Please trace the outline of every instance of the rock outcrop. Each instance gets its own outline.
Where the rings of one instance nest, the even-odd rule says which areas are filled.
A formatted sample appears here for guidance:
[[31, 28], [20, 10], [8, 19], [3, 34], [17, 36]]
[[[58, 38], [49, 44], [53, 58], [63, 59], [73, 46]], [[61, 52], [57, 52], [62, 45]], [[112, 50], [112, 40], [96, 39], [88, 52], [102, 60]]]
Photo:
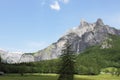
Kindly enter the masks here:
[[85, 50], [87, 48], [94, 45], [101, 44], [101, 49], [104, 48], [108, 48], [112, 46], [113, 45], [111, 45], [106, 42], [104, 42], [107, 38], [108, 40], [108, 36], [109, 34], [116, 35], [120, 35], [120, 30], [118, 30], [109, 26], [110, 25], [105, 25], [101, 19], [99, 19], [94, 23], [89, 23], [83, 20], [81, 22], [79, 26], [72, 29], [71, 29], [64, 34], [58, 41], [52, 44], [46, 48], [42, 50], [40, 50], [37, 52], [33, 54], [27, 54], [11, 53], [4, 51], [0, 51], [0, 54], [3, 62], [12, 63], [13, 63], [30, 62], [44, 60], [54, 59], [59, 57], [62, 53], [61, 52], [63, 48], [65, 43], [68, 41], [71, 43], [72, 47], [73, 50], [78, 54]]
[[19, 58], [19, 63], [26, 62], [34, 62], [34, 57], [31, 52], [29, 55], [29, 53], [25, 53], [22, 55], [21, 56], [20, 60]]
[[4, 50], [0, 50], [0, 54], [1, 60], [2, 62], [7, 63], [13, 64], [16, 63], [29, 62], [33, 62], [34, 60], [34, 56], [33, 56], [31, 52], [31, 54], [27, 53], [17, 52], [9, 52]]
[[2, 61], [2, 62], [7, 63], [19, 63], [20, 57], [25, 53], [19, 52], [9, 52], [4, 50], [0, 50], [0, 54]]
[[[78, 53], [79, 53], [85, 50], [87, 47], [92, 46], [97, 44], [101, 44], [108, 36], [108, 34], [116, 35], [120, 35], [120, 31], [107, 25], [105, 25], [101, 19], [99, 19], [94, 23], [89, 23], [83, 20], [81, 21], [80, 26], [77, 27], [69, 30], [66, 34], [61, 37], [57, 42], [52, 44], [46, 48], [37, 52], [38, 53], [34, 54], [35, 61], [37, 61], [49, 59], [53, 59], [57, 58], [62, 54], [61, 51], [64, 46], [64, 45], [67, 41], [68, 40], [71, 44], [72, 42], [72, 47], [75, 52]], [[103, 47], [107, 47], [105, 44]]]

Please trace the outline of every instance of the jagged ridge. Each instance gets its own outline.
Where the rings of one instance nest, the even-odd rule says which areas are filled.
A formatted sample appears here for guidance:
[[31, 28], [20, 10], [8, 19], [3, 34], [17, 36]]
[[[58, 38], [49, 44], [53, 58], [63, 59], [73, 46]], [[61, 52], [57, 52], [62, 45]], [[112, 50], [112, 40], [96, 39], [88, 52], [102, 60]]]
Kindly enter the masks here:
[[76, 53], [80, 53], [86, 49], [87, 47], [102, 43], [105, 39], [107, 39], [108, 34], [116, 35], [120, 35], [120, 31], [107, 25], [105, 25], [101, 19], [99, 19], [94, 23], [89, 23], [85, 21], [82, 20], [80, 24], [81, 25], [77, 27], [69, 30], [66, 34], [61, 37], [57, 42], [52, 44], [46, 48], [37, 52], [34, 56], [35, 57], [35, 61], [45, 60], [48, 59], [52, 59], [60, 57], [58, 56], [62, 54], [61, 51], [64, 46], [64, 44], [65, 44], [67, 40], [71, 43], [72, 43], [72, 47], [73, 49]]
[[[103, 40], [104, 42], [106, 38], [107, 40], [108, 34], [116, 35], [120, 35], [120, 30], [118, 30], [107, 25], [105, 25], [101, 19], [99, 19], [94, 23], [89, 23], [83, 20], [81, 21], [79, 26], [72, 29], [71, 29], [67, 32], [56, 42], [52, 44], [46, 48], [42, 50], [40, 50], [37, 52], [33, 54], [27, 54], [17, 55], [18, 56], [16, 60], [16, 55], [12, 56], [11, 58], [11, 56], [7, 56], [8, 58], [3, 57], [1, 56], [4, 60], [4, 62], [10, 63], [27, 62], [45, 60], [53, 59], [57, 58], [62, 54], [61, 51], [64, 46], [67, 40], [68, 41], [73, 44], [72, 45], [73, 50], [77, 53], [80, 53], [84, 51], [84, 50], [90, 46], [96, 45], [98, 44], [102, 44]], [[108, 47], [107, 44], [103, 43], [106, 44], [102, 46], [102, 48], [106, 48]], [[4, 56], [8, 54], [4, 53]], [[1, 54], [1, 50], [0, 52]], [[3, 52], [2, 53], [3, 55]]]

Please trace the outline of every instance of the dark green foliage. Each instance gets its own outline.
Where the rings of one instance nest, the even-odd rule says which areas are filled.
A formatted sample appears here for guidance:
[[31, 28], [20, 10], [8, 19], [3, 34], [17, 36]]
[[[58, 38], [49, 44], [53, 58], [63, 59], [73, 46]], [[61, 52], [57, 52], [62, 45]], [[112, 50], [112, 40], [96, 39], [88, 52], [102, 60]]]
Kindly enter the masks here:
[[1, 64], [1, 55], [0, 57], [0, 66]]
[[18, 71], [22, 77], [23, 75], [24, 77], [24, 73], [27, 73], [29, 70], [29, 68], [24, 65], [20, 66], [18, 66]]
[[118, 68], [116, 74], [118, 76], [120, 76], [120, 68]]
[[0, 71], [3, 71], [3, 67], [4, 67], [1, 61], [1, 54], [0, 57]]
[[[108, 42], [113, 46], [110, 48], [106, 49], [102, 49], [101, 50], [100, 45], [93, 46], [87, 49], [83, 52], [78, 55], [76, 59], [75, 67], [74, 70], [75, 68], [75, 73], [78, 74], [84, 74], [95, 75], [100, 73], [101, 69], [111, 67], [117, 68], [118, 70], [117, 74], [120, 75], [120, 69], [119, 71], [120, 65], [120, 36], [116, 36], [110, 35], [110, 38], [113, 40]], [[0, 65], [3, 65], [1, 66], [0, 66], [2, 71], [8, 73], [19, 73], [19, 68], [20, 66], [25, 68], [26, 69], [24, 73], [58, 73], [58, 69], [63, 67], [64, 68], [63, 66], [65, 66], [69, 65], [67, 63], [61, 67], [62, 66], [58, 64], [61, 59], [54, 59], [52, 60], [45, 60], [37, 62], [26, 63], [16, 64], [6, 64], [0, 63]], [[71, 66], [67, 66], [69, 67], [68, 68], [73, 67]], [[67, 60], [66, 58], [65, 60]], [[67, 68], [67, 67], [64, 67], [66, 68]], [[22, 70], [24, 70], [23, 68]], [[61, 63], [62, 65], [62, 62]]]
[[65, 48], [66, 46], [66, 48], [62, 50], [62, 54], [60, 58], [61, 59], [60, 62], [60, 67], [61, 65], [59, 72], [58, 73], [60, 74], [58, 80], [73, 80], [75, 71], [74, 70], [75, 57], [75, 53], [72, 51], [71, 46], [72, 45], [66, 44]]
[[106, 49], [102, 49], [101, 50], [100, 45], [91, 47], [87, 49], [82, 53], [78, 55], [77, 60], [77, 66], [76, 64], [77, 69], [76, 70], [78, 71], [75, 71], [80, 73], [78, 74], [92, 74], [90, 75], [95, 74], [99, 74], [101, 69], [104, 68], [109, 67], [113, 67], [120, 68], [120, 36], [116, 36], [110, 35], [110, 37], [112, 40], [113, 41], [109, 42], [112, 46], [111, 48]]
[[1, 67], [2, 66], [1, 59], [1, 55], [0, 58], [0, 72], [2, 70]]
[[5, 64], [7, 63], [1, 64], [5, 67], [2, 68], [2, 72], [3, 71], [7, 73], [21, 73], [19, 74], [24, 73], [57, 73], [58, 71], [58, 67], [57, 63], [58, 65], [58, 60], [54, 60], [56, 59], [52, 60], [48, 60], [37, 62], [26, 63], [14, 64]]

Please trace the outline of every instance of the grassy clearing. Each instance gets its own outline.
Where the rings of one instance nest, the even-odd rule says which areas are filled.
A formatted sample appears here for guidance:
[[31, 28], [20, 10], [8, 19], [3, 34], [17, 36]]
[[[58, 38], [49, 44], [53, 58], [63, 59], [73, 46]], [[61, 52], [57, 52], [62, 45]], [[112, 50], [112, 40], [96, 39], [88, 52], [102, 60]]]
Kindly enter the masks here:
[[56, 80], [57, 78], [57, 76], [53, 75], [55, 76], [47, 75], [37, 75], [39, 74], [35, 75], [36, 74], [31, 75], [25, 74], [27, 75], [22, 76], [18, 74], [7, 74], [9, 75], [0, 76], [0, 80]]
[[[57, 74], [26, 74], [23, 76], [18, 75], [20, 74], [6, 74], [8, 75], [0, 76], [0, 80], [57, 80], [58, 76]], [[120, 80], [120, 75], [119, 77], [117, 76], [113, 76], [108, 74], [105, 74], [101, 75], [94, 76], [82, 75], [75, 75], [75, 79], [73, 80]]]
[[[76, 78], [75, 80], [79, 80], [83, 79], [81, 80], [120, 80], [120, 75], [119, 77], [117, 76], [113, 76], [109, 74], [104, 74], [100, 75], [91, 76], [85, 75], [75, 75], [75, 79]], [[80, 78], [81, 78], [81, 79], [80, 79]]]

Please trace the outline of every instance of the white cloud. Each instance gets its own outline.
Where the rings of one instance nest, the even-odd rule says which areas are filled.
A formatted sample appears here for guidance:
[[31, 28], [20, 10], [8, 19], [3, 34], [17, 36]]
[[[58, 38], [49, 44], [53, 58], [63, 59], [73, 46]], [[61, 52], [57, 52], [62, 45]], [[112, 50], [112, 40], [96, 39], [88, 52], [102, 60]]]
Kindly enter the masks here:
[[[53, 10], [59, 11], [61, 8], [62, 3], [63, 4], [68, 4], [70, 0], [41, 0], [41, 5], [42, 7], [46, 5], [46, 6], [50, 5], [48, 6]], [[61, 2], [61, 5], [60, 4]]]
[[59, 11], [60, 10], [60, 6], [58, 2], [59, 1], [54, 1], [54, 3], [50, 5], [50, 7], [51, 9]]

